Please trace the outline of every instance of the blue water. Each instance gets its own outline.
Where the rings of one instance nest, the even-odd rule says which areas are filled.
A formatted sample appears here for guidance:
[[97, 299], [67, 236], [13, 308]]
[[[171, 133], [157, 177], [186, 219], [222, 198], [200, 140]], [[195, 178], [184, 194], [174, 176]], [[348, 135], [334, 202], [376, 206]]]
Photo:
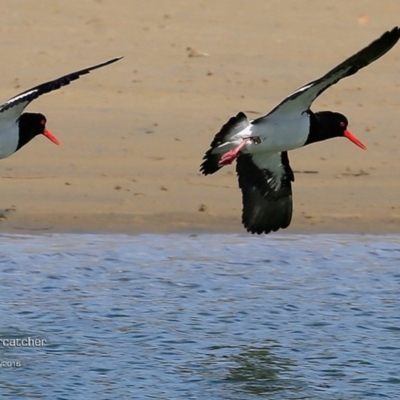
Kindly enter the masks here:
[[[0, 254], [0, 340], [8, 339], [7, 346], [0, 344], [0, 398], [25, 399], [270, 399], [400, 399], [400, 236], [282, 235], [256, 237], [249, 235], [59, 235], [1, 235]], [[23, 340], [28, 338], [41, 340], [42, 346], [15, 346], [16, 339]]]

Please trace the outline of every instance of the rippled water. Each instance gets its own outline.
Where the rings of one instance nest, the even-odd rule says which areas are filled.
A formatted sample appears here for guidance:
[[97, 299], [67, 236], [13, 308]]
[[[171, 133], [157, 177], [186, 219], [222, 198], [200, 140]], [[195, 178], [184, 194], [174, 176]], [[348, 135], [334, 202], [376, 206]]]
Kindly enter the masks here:
[[[0, 344], [0, 393], [2, 398], [69, 399], [364, 399], [400, 398], [400, 236], [282, 235], [256, 237], [245, 235], [143, 235], [130, 237], [121, 235], [61, 235], [2, 235], [0, 247], [0, 339], [9, 345]], [[29, 338], [41, 340], [43, 344], [29, 347], [10, 345], [11, 339], [25, 340]]]

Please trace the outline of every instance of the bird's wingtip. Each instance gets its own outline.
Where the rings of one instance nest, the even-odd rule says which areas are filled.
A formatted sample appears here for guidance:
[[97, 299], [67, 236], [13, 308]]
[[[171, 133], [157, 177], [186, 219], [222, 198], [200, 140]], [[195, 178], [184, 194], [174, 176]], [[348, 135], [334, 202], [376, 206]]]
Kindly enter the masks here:
[[124, 56], [118, 56], [120, 57], [116, 57], [114, 58], [109, 60], [108, 63], [113, 63], [118, 61], [124, 58]]

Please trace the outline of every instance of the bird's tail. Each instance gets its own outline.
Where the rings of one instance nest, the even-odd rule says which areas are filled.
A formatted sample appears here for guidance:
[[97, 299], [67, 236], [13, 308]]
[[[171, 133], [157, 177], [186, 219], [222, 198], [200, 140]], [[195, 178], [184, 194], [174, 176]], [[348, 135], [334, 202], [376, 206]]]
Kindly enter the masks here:
[[236, 116], [232, 117], [228, 121], [215, 136], [210, 145], [210, 149], [204, 154], [203, 161], [200, 167], [200, 172], [206, 175], [212, 174], [216, 172], [222, 167], [219, 163], [222, 156], [228, 151], [235, 147], [234, 143], [229, 143], [229, 139], [247, 127], [250, 123], [247, 117], [243, 112], [239, 112]]

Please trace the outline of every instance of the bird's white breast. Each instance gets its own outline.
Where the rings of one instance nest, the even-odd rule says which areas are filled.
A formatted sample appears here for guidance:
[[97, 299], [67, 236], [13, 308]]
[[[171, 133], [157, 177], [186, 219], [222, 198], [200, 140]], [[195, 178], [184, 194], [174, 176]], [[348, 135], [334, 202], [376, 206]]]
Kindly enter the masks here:
[[246, 148], [250, 153], [267, 152], [279, 152], [291, 150], [302, 147], [308, 139], [310, 123], [308, 114], [304, 113], [302, 114], [287, 115], [285, 119], [275, 118], [266, 118], [260, 122], [253, 125], [251, 125], [251, 136], [260, 138], [258, 145], [257, 142], [249, 144]]
[[0, 159], [8, 157], [16, 151], [18, 145], [19, 137], [18, 124], [13, 120], [2, 120], [1, 115], [0, 116]]

